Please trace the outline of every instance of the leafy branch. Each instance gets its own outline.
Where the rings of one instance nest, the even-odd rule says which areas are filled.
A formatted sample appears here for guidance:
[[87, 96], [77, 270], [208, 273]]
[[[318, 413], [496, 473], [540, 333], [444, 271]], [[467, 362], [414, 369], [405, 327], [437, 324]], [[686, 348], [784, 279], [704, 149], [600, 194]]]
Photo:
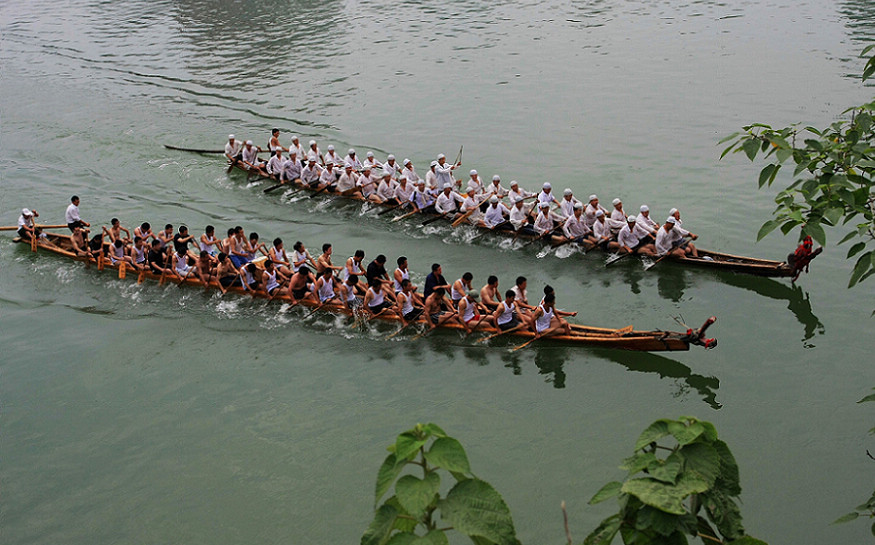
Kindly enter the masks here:
[[[875, 491], [865, 503], [858, 506], [852, 511], [835, 520], [832, 524], [837, 524], [851, 521], [861, 517], [875, 518]], [[860, 403], [875, 401], [875, 394], [870, 394], [857, 402]], [[873, 522], [871, 530], [875, 536], [875, 522]], [[868, 433], [875, 435], [875, 428], [871, 428]], [[867, 449], [867, 454], [870, 458], [875, 459], [869, 451]]]

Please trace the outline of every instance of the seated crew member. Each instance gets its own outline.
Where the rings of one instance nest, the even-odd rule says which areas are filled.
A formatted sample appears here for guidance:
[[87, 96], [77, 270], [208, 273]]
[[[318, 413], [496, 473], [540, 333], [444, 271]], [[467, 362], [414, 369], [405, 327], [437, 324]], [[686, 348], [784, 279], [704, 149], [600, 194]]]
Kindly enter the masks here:
[[[324, 162], [327, 167], [329, 161], [333, 163], [338, 168], [344, 165], [344, 159], [335, 153], [335, 149], [333, 145], [329, 145], [327, 148], [327, 152], [324, 157]], [[335, 170], [335, 174], [339, 175], [338, 170]]]
[[130, 250], [130, 255], [132, 263], [136, 270], [141, 271], [145, 270], [147, 263], [147, 256], [149, 249], [143, 238], [135, 235], [133, 245]]
[[362, 196], [373, 202], [379, 202], [379, 198], [376, 193], [376, 190], [379, 179], [371, 174], [371, 166], [365, 165], [360, 176], [358, 178], [357, 185], [360, 189]]
[[509, 219], [511, 211], [504, 203], [499, 202], [500, 197], [494, 194], [489, 199], [489, 204], [485, 212], [483, 222], [486, 227], [490, 229], [502, 229], [513, 230], [513, 226]]
[[516, 202], [524, 200], [534, 196], [534, 194], [521, 188], [516, 180], [510, 181], [510, 189], [507, 195], [511, 204], [515, 204]]
[[433, 213], [435, 200], [426, 188], [426, 182], [421, 179], [417, 182], [415, 190], [411, 194], [410, 201], [413, 205], [415, 211], [419, 213]]
[[331, 255], [333, 252], [333, 246], [329, 243], [325, 243], [322, 247], [323, 252], [318, 259], [315, 268], [317, 275], [320, 275], [326, 269], [339, 270], [343, 267], [333, 266], [331, 259]]
[[440, 195], [437, 196], [435, 204], [435, 209], [439, 214], [446, 215], [455, 212], [457, 209], [457, 203], [464, 203], [464, 198], [452, 189], [452, 184], [445, 184]]
[[204, 286], [209, 287], [212, 278], [216, 272], [216, 268], [213, 263], [214, 261], [211, 255], [207, 251], [201, 250], [195, 264], [194, 274]]
[[583, 204], [578, 202], [574, 205], [573, 212], [566, 219], [562, 226], [564, 236], [561, 242], [574, 242], [583, 245], [587, 250], [593, 247], [595, 241], [591, 238], [592, 232], [586, 225], [583, 215]]
[[526, 206], [523, 200], [516, 200], [509, 215], [509, 220], [519, 235], [535, 235], [536, 233], [531, 224], [532, 221], [529, 215], [530, 210]]
[[304, 265], [305, 263], [309, 263], [315, 270], [316, 266], [315, 262], [304, 245], [301, 241], [297, 241], [293, 246], [293, 257], [292, 268], [293, 272], [297, 272], [300, 266]]
[[466, 293], [472, 290], [473, 273], [465, 272], [462, 277], [458, 279], [452, 284], [450, 292], [453, 305], [457, 307], [460, 300], [465, 297]]
[[[362, 266], [362, 262], [365, 256], [365, 252], [362, 249], [356, 250], [355, 254], [347, 259], [342, 275], [343, 279], [347, 280], [350, 276], [361, 277], [365, 276], [366, 274]], [[354, 285], [357, 294], [364, 295], [365, 289], [362, 284], [357, 281]]]
[[493, 318], [497, 328], [504, 331], [514, 328], [522, 324], [521, 317], [522, 312], [517, 307], [516, 300], [516, 293], [512, 290], [505, 291], [505, 299], [498, 304], [493, 314]]
[[357, 288], [359, 288], [358, 276], [354, 275], [350, 275], [341, 285], [342, 300], [345, 307], [350, 310], [357, 308], [361, 302], [357, 297]]
[[619, 245], [618, 251], [622, 254], [638, 254], [650, 256], [656, 255], [655, 247], [642, 240], [636, 227], [637, 220], [636, 216], [632, 215], [627, 217], [625, 226], [620, 230], [617, 241]]
[[291, 267], [291, 263], [285, 250], [283, 242], [281, 238], [278, 237], [273, 240], [273, 246], [269, 251], [269, 259], [274, 262], [275, 265], [282, 275], [288, 277], [292, 274]]
[[487, 280], [487, 284], [482, 287], [480, 291], [480, 297], [482, 305], [489, 311], [494, 311], [502, 300], [501, 294], [499, 290], [499, 281], [498, 277], [494, 275], [490, 275]]
[[674, 257], [678, 257], [682, 258], [687, 256], [698, 257], [698, 253], [696, 248], [691, 242], [687, 241], [680, 231], [676, 229], [676, 220], [673, 216], [669, 216], [663, 225], [658, 231], [655, 246], [657, 255], [662, 256], [668, 254]]
[[141, 226], [134, 228], [134, 236], [142, 238], [145, 243], [148, 243], [149, 238], [155, 239], [157, 238], [152, 231], [150, 223], [146, 222], [142, 222]]
[[39, 216], [38, 212], [35, 210], [31, 210], [27, 208], [23, 208], [17, 222], [18, 230], [17, 228], [17, 233], [22, 240], [30, 241], [32, 236], [40, 236], [35, 226], [34, 219]]
[[410, 201], [414, 190], [413, 185], [408, 180], [406, 174], [401, 174], [395, 187], [394, 196], [395, 202], [400, 204], [405, 208]]
[[610, 229], [607, 223], [605, 214], [602, 210], [598, 210], [595, 214], [597, 220], [592, 224], [593, 235], [596, 241], [596, 244], [604, 250], [616, 250], [619, 246], [618, 242], [613, 241]]
[[443, 323], [458, 312], [454, 309], [444, 312], [443, 307], [452, 308], [451, 304], [445, 301], [446, 292], [444, 287], [437, 287], [426, 297], [424, 311], [430, 329], [434, 329], [438, 325]]
[[306, 153], [299, 140], [299, 138], [297, 135], [293, 135], [288, 150], [290, 155], [294, 150], [296, 159], [300, 162], [300, 166], [303, 167], [306, 161]]
[[344, 167], [348, 166], [352, 166], [354, 170], [362, 170], [363, 166], [362, 162], [356, 157], [356, 153], [355, 149], [350, 148], [348, 151], [348, 155], [344, 158]]
[[331, 192], [335, 191], [337, 180], [337, 171], [334, 170], [334, 161], [328, 160], [325, 164], [325, 168], [323, 168], [319, 175], [318, 182], [314, 189], [320, 190], [325, 189]]
[[325, 304], [337, 299], [338, 297], [337, 291], [340, 291], [338, 290], [332, 268], [326, 267], [314, 284], [313, 290], [316, 296], [319, 300], [320, 304]]
[[586, 226], [592, 230], [593, 223], [596, 221], [596, 212], [601, 210], [603, 214], [607, 214], [607, 212], [599, 203], [597, 195], [593, 194], [589, 196], [589, 201], [584, 210], [584, 215]]
[[379, 183], [378, 184], [376, 192], [377, 202], [389, 205], [398, 204], [398, 203], [395, 199], [395, 182], [392, 180], [391, 173], [387, 172], [383, 172]]
[[264, 260], [264, 269], [262, 273], [262, 284], [266, 293], [272, 298], [277, 297], [281, 297], [289, 293], [288, 288], [284, 288], [282, 284], [288, 281], [288, 278], [284, 275], [276, 268], [274, 262], [270, 259]]
[[152, 273], [160, 275], [170, 271], [168, 265], [168, 257], [164, 252], [160, 240], [152, 240], [151, 247], [147, 257], [147, 263]]
[[537, 338], [558, 334], [571, 335], [571, 329], [569, 323], [555, 314], [555, 295], [551, 293], [544, 297], [543, 301], [535, 310], [532, 315], [531, 324], [530, 328], [535, 332]]
[[405, 278], [400, 283], [401, 290], [396, 295], [397, 314], [401, 317], [402, 325], [406, 327], [410, 323], [418, 319], [423, 314], [424, 309], [415, 305], [415, 299], [413, 291], [416, 288], [412, 284], [409, 279]]
[[247, 169], [245, 170], [254, 171], [263, 174], [267, 174], [266, 166], [266, 162], [262, 160], [258, 157], [258, 153], [262, 151], [260, 147], [254, 146], [252, 140], [247, 140], [241, 153], [242, 165]]
[[468, 291], [465, 296], [458, 303], [459, 320], [468, 334], [478, 327], [487, 327], [495, 325], [493, 318], [490, 314], [481, 315], [478, 305], [478, 296], [476, 292], [472, 291]]
[[364, 308], [368, 310], [373, 315], [379, 314], [386, 310], [391, 308], [392, 304], [386, 300], [387, 293], [383, 282], [377, 278], [369, 279], [369, 287], [364, 298], [363, 303]]
[[346, 195], [350, 195], [362, 191], [357, 185], [359, 176], [354, 171], [355, 167], [351, 164], [346, 164], [344, 167], [344, 171], [338, 179], [336, 189], [339, 192]]
[[387, 157], [387, 161], [383, 164], [382, 168], [383, 170], [382, 174], [388, 173], [393, 181], [397, 181], [398, 174], [401, 170], [401, 166], [396, 163], [394, 155], [390, 154]]
[[230, 134], [224, 149], [225, 155], [231, 163], [236, 163], [242, 160], [242, 148], [241, 143], [235, 139], [235, 135]]
[[301, 183], [302, 165], [298, 158], [296, 151], [293, 150], [289, 152], [289, 160], [284, 162], [281, 177], [281, 183], [293, 182], [291, 183], [295, 184]]
[[405, 158], [403, 162], [404, 167], [401, 172], [402, 176], [406, 177], [411, 186], [415, 186], [420, 179], [419, 175], [415, 172], [415, 168], [410, 159]]
[[201, 235], [199, 243], [199, 250], [207, 252], [208, 255], [213, 256], [217, 255], [220, 250], [218, 248], [220, 242], [215, 235], [215, 227], [211, 225], [207, 225], [204, 234]]
[[[115, 240], [121, 239], [126, 244], [131, 243], [131, 236], [130, 231], [122, 226], [117, 218], [112, 218], [110, 228], [104, 232], [110, 237], [110, 243], [115, 242]], [[122, 237], [122, 233], [124, 233], [125, 237]]]
[[280, 180], [286, 160], [282, 156], [282, 148], [277, 148], [267, 163], [266, 168], [269, 175], [276, 180]]
[[293, 302], [309, 301], [318, 304], [318, 300], [313, 293], [311, 288], [315, 280], [309, 269], [306, 265], [301, 265], [297, 271], [293, 274], [289, 283], [289, 288]]
[[220, 252], [217, 257], [218, 262], [216, 270], [216, 275], [219, 280], [220, 288], [224, 294], [227, 290], [229, 287], [242, 287], [242, 277], [240, 272], [225, 252]]

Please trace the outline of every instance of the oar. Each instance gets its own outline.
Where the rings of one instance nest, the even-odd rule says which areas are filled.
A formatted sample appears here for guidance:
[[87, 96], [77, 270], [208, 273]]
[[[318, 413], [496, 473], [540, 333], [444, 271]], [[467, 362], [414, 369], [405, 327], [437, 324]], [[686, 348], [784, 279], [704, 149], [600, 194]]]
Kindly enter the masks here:
[[451, 225], [454, 229], [463, 222], [475, 212], [492, 196], [488, 194], [484, 199], [480, 201], [477, 205], [467, 212], [454, 220]]
[[465, 336], [467, 338], [470, 334], [474, 332], [483, 320], [489, 315], [488, 313], [484, 313], [478, 321], [472, 328]]
[[376, 215], [381, 216], [395, 210], [400, 207], [404, 206], [407, 202], [401, 202], [400, 204], [394, 205], [389, 206], [387, 209], [382, 211]]
[[485, 342], [493, 338], [506, 334], [514, 332], [527, 327], [527, 326], [524, 322], [519, 325], [504, 331], [499, 331], [498, 333], [492, 334], [484, 338], [478, 340], [477, 342]]
[[264, 193], [269, 193], [287, 184], [287, 181], [282, 181], [279, 183], [271, 186], [263, 190]]
[[329, 184], [324, 187], [320, 189], [311, 195], [310, 196], [311, 199], [314, 198], [322, 193], [327, 190], [330, 186], [330, 184]]
[[667, 253], [655, 261], [648, 265], [645, 265], [644, 270], [647, 271], [651, 269], [666, 258], [669, 257], [670, 253]]
[[421, 223], [422, 226], [428, 225], [434, 222], [438, 221], [442, 219], [445, 219], [450, 212], [447, 212], [442, 214], [437, 217], [426, 220]]
[[215, 150], [199, 149], [185, 148], [173, 146], [165, 144], [164, 147], [171, 150], [191, 152], [197, 153], [212, 154], [224, 154], [226, 150]]
[[173, 253], [171, 252], [166, 261], [165, 259], [165, 266], [162, 271], [162, 273], [159, 279], [159, 285], [163, 285], [166, 280], [166, 275], [172, 263], [172, 257]]
[[101, 249], [98, 254], [97, 261], [97, 265], [98, 271], [103, 271], [104, 267], [104, 252], [103, 247], [101, 244]]
[[536, 336], [534, 337], [528, 341], [518, 346], [514, 347], [511, 351], [511, 352], [515, 352], [523, 348], [524, 348], [540, 338], [540, 337]]
[[[68, 226], [67, 224], [57, 225], [43, 225], [35, 224], [33, 228], [52, 229], [56, 229], [67, 228]], [[16, 225], [17, 226], [4, 226], [0, 227], [0, 231], [16, 231], [20, 228]]]
[[[412, 341], [418, 339], [429, 333], [431, 331], [440, 327], [446, 323], [447, 321], [458, 313], [458, 311], [454, 311], [449, 313], [446, 317], [439, 321], [434, 328], [427, 328], [426, 330], [410, 339]], [[426, 317], [426, 321], [430, 318]]]
[[399, 216], [394, 217], [391, 221], [396, 222], [409, 217], [416, 214], [418, 212], [415, 210], [412, 211], [407, 213]]
[[320, 310], [327, 304], [333, 300], [337, 298], [336, 294], [335, 296], [330, 298], [324, 302], [323, 302], [316, 307], [309, 313], [301, 319], [301, 322], [305, 320], [315, 313]]
[[541, 241], [552, 235], [552, 230], [536, 238], [525, 243], [521, 248], [524, 248], [536, 242]]
[[31, 251], [36, 253], [37, 249], [37, 236], [36, 229], [35, 226], [31, 233]]
[[126, 263], [124, 259], [122, 259], [119, 263], [119, 267], [118, 278], [121, 279], [125, 279], [126, 277]]
[[608, 258], [606, 262], [605, 267], [607, 267], [617, 262], [630, 255], [629, 251], [624, 253], [617, 253], [613, 254]]
[[192, 266], [187, 272], [185, 276], [181, 279], [177, 285], [177, 286], [181, 288], [182, 286], [187, 280], [196, 267]]

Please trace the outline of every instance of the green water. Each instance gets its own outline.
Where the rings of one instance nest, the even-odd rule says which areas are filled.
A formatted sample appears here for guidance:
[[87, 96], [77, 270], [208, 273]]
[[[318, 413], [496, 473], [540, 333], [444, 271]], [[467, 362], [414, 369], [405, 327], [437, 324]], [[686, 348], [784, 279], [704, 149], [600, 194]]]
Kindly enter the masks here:
[[510, 354], [508, 342], [486, 347], [454, 333], [383, 340], [395, 326], [374, 324], [362, 331], [333, 316], [314, 316], [261, 301], [128, 281], [14, 245], [10, 232], [0, 238], [0, 463], [2, 535], [4, 543], [355, 543], [371, 518], [375, 474], [394, 435], [420, 421], [435, 421], [465, 444], [475, 472], [502, 492], [525, 544], [564, 540], [559, 502], [567, 501], [574, 541], [581, 540], [611, 508], [585, 504], [602, 483], [622, 476], [617, 467], [641, 430], [656, 418], [694, 415], [714, 422], [741, 465], [746, 528], [771, 543], [859, 543], [872, 539], [867, 523], [828, 524], [871, 495], [871, 410], [854, 402], [871, 390], [873, 285], [845, 289], [851, 265], [841, 249], [828, 248], [799, 283], [680, 268], [669, 263], [647, 272], [632, 259], [605, 269], [603, 255], [522, 248], [441, 224], [393, 223], [367, 206], [263, 191], [214, 157], [168, 151], [163, 144], [220, 149], [229, 131], [265, 146], [272, 125], [321, 144], [412, 158], [420, 174], [439, 151], [453, 157], [464, 144], [463, 167], [518, 180], [531, 190], [546, 180], [579, 196], [622, 197], [630, 211], [646, 201], [659, 219], [676, 205], [704, 248], [782, 260], [795, 240], [774, 235], [754, 245], [757, 229], [773, 209], [770, 191], [755, 191], [758, 168], [737, 155], [719, 161], [718, 139], [752, 121], [828, 125], [846, 107], [872, 98], [872, 88], [860, 84], [858, 52], [875, 37], [875, 13], [867, 2], [512, 2], [100, 2], [3, 2], [0, 32], [0, 224], [11, 225], [23, 206], [36, 208], [47, 223], [61, 223], [70, 194], [79, 194], [83, 218], [97, 225], [117, 215], [126, 226], [186, 222], [197, 234], [208, 223], [306, 242], [312, 250], [330, 240], [338, 260], [363, 247], [369, 257], [407, 255], [419, 283], [436, 260], [451, 280], [470, 269], [478, 286], [494, 272], [505, 289], [522, 273], [535, 293], [547, 282], [556, 287], [561, 307], [580, 311], [578, 322], [611, 327], [678, 328], [673, 316], [695, 325], [715, 313], [718, 349], [657, 355], [543, 345]]

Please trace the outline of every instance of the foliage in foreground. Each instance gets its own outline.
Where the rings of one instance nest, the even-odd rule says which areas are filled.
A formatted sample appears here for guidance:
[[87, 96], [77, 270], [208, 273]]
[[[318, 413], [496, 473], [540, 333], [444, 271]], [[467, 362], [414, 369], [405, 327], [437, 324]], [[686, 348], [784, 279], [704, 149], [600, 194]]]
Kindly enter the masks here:
[[[710, 423], [687, 416], [677, 420], [660, 419], [650, 425], [638, 438], [632, 456], [626, 459], [620, 468], [628, 472], [624, 482], [610, 482], [600, 489], [588, 503], [595, 504], [615, 497], [619, 502], [619, 512], [605, 519], [584, 541], [584, 545], [609, 545], [619, 532], [625, 545], [687, 544], [687, 536], [700, 537], [704, 543], [722, 543], [736, 545], [766, 545], [763, 541], [745, 535], [737, 499], [741, 492], [738, 467], [729, 447], [719, 439], [716, 428]], [[658, 444], [667, 440], [671, 446]]]
[[[875, 273], [875, 165], [875, 101], [849, 108], [841, 114], [846, 118], [835, 122], [823, 130], [808, 126], [800, 130], [798, 123], [778, 130], [760, 122], [745, 126], [742, 132], [727, 136], [719, 143], [732, 142], [721, 154], [721, 159], [730, 152], [743, 152], [752, 162], [760, 154], [769, 162], [759, 173], [759, 186], [771, 185], [790, 158], [795, 165], [793, 175], [795, 180], [775, 197], [777, 207], [773, 213], [774, 218], [763, 224], [757, 235], [758, 241], [778, 227], [786, 235], [798, 226], [802, 226], [802, 236], [808, 235], [823, 246], [827, 238], [824, 226], [846, 225], [856, 219], [853, 230], [837, 243], [856, 241], [848, 250], [847, 259], [859, 255], [849, 280], [849, 288]], [[863, 70], [863, 82], [875, 73], [875, 55], [871, 55]], [[875, 43], [864, 49], [861, 56], [865, 56], [875, 50]]]
[[[863, 517], [875, 518], [875, 490], [866, 502], [858, 506], [851, 512], [844, 515], [832, 523], [834, 524], [852, 521], [862, 516]], [[875, 401], [875, 394], [870, 394], [857, 402], [860, 403]], [[875, 535], [875, 522], [871, 527], [872, 534]], [[868, 433], [875, 435], [875, 428], [871, 428]], [[873, 455], [867, 451], [867, 453], [871, 459]]]
[[[375, 495], [375, 505], [394, 487], [394, 494], [376, 509], [375, 517], [361, 539], [361, 545], [445, 545], [449, 543], [446, 532], [453, 530], [467, 536], [477, 545], [518, 545], [509, 508], [495, 489], [487, 483], [475, 477], [471, 471], [466, 453], [458, 440], [448, 436], [438, 425], [420, 424], [398, 436], [394, 444], [387, 447], [390, 452], [378, 471]], [[451, 477], [455, 483], [445, 496], [441, 497], [442, 479]], [[421, 478], [404, 471], [409, 469], [421, 471]], [[445, 526], [437, 527], [437, 511]]]

